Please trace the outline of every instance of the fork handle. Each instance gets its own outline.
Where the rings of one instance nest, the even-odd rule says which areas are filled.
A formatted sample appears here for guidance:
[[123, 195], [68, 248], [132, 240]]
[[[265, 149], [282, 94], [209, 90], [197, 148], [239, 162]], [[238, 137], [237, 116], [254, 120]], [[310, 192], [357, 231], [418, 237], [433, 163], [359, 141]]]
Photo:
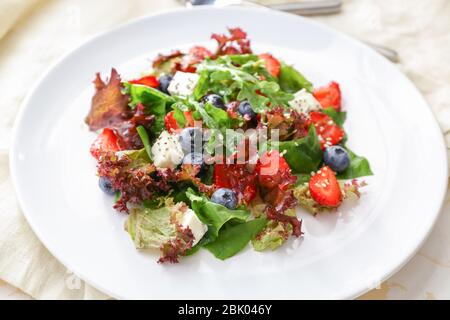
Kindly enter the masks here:
[[277, 10], [289, 12], [301, 15], [305, 15], [309, 16], [314, 15], [321, 15], [339, 13], [342, 7], [342, 0], [322, 0], [320, 1], [309, 1], [293, 3], [287, 3], [268, 5], [266, 6], [272, 9]]

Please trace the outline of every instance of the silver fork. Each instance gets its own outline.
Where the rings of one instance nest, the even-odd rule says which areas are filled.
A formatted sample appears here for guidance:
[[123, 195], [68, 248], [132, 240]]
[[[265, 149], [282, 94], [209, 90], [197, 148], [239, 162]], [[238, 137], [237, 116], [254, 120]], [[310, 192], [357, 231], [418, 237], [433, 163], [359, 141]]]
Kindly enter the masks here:
[[[269, 5], [263, 5], [253, 1], [243, 0], [179, 0], [189, 7], [204, 5], [226, 6], [235, 5], [240, 5], [244, 4], [259, 7], [269, 8], [275, 10], [283, 11], [306, 16], [321, 15], [339, 13], [342, 7], [342, 0], [330, 0], [308, 1]], [[367, 45], [391, 61], [395, 63], [399, 62], [399, 55], [395, 50], [376, 44], [366, 41], [362, 41]]]
[[311, 1], [292, 3], [285, 3], [269, 5], [265, 5], [254, 2], [256, 1], [242, 0], [183, 0], [186, 6], [212, 5], [221, 6], [236, 5], [243, 4], [269, 8], [276, 10], [289, 12], [301, 15], [321, 15], [337, 13], [341, 11], [342, 4], [342, 0], [327, 0]]

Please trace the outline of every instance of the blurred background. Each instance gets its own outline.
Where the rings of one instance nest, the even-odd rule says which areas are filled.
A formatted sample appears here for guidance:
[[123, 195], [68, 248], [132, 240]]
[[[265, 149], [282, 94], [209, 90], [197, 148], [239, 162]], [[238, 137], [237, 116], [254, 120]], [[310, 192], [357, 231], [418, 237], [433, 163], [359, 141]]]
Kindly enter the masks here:
[[[108, 298], [106, 296], [85, 284], [53, 258], [40, 243], [29, 228], [17, 205], [9, 178], [8, 151], [14, 119], [26, 94], [47, 68], [63, 55], [94, 35], [108, 30], [133, 19], [164, 10], [185, 7], [184, 1], [170, 0], [0, 0], [0, 222], [0, 299], [33, 298]], [[450, 146], [450, 0], [343, 0], [342, 9], [339, 13], [327, 15], [315, 15], [310, 18], [328, 25], [363, 41], [368, 41], [391, 48], [398, 52], [400, 59], [398, 66], [419, 88], [429, 103]], [[423, 299], [450, 299], [450, 238], [447, 232], [450, 226], [450, 200], [447, 194], [444, 211], [432, 235], [416, 257], [395, 276], [361, 298], [368, 299], [395, 299], [400, 298]], [[264, 5], [300, 1], [276, 0], [258, 1]], [[148, 32], [164, 32], [164, 30], [148, 30]], [[72, 285], [79, 290], [69, 290]]]

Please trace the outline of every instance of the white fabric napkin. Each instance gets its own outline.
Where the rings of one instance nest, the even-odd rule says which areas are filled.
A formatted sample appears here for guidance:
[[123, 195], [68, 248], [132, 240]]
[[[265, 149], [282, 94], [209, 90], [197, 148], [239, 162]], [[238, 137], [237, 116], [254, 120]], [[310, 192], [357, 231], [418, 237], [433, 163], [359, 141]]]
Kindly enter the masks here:
[[[0, 85], [2, 96], [0, 100], [0, 154], [9, 145], [12, 124], [21, 102], [35, 81], [56, 59], [92, 35], [109, 29], [130, 19], [164, 9], [180, 6], [177, 0], [152, 1], [146, 0], [62, 0], [58, 1], [36, 0], [1, 0], [0, 5]], [[448, 24], [450, 20], [450, 2], [446, 0], [347, 0], [344, 5], [343, 13], [316, 19], [359, 38], [386, 45], [398, 50], [402, 59], [400, 67], [416, 84], [429, 102], [443, 130], [450, 131], [450, 65], [448, 61], [450, 54], [450, 32]], [[0, 157], [0, 278], [38, 299], [106, 299], [108, 296], [85, 284], [49, 254], [30, 229], [17, 204], [9, 176], [8, 158], [5, 152]], [[283, 1], [263, 1], [267, 3]], [[450, 145], [449, 135], [446, 139]]]

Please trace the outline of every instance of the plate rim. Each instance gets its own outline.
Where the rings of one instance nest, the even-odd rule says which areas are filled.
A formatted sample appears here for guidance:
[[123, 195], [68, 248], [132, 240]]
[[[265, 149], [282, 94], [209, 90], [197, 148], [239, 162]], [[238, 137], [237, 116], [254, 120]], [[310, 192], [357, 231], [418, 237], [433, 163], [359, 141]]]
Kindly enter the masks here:
[[[53, 62], [39, 78], [28, 92], [20, 107], [15, 119], [12, 131], [12, 141], [9, 152], [9, 170], [17, 201], [30, 227], [44, 247], [66, 268], [71, 270], [66, 262], [59, 255], [54, 253], [53, 246], [46, 242], [36, 226], [26, 202], [21, 193], [18, 180], [17, 165], [14, 161], [17, 157], [19, 141], [18, 132], [27, 107], [37, 89], [53, 71], [69, 57], [90, 44], [109, 34], [126, 28], [130, 25], [136, 24], [146, 20], [150, 20], [156, 17], [174, 13], [185, 14], [194, 11], [248, 11], [268, 13], [281, 16], [295, 17], [303, 22], [341, 37], [358, 47], [363, 48], [395, 68], [398, 73], [420, 97], [433, 121], [433, 130], [438, 133], [443, 159], [444, 184], [440, 196], [440, 201], [433, 218], [427, 227], [426, 231], [414, 245], [414, 249], [404, 256], [401, 263], [395, 268], [380, 277], [382, 283], [401, 269], [416, 255], [430, 235], [441, 213], [448, 187], [448, 159], [445, 140], [437, 120], [429, 104], [421, 92], [409, 78], [390, 61], [366, 44], [336, 29], [309, 18], [285, 12], [281, 12], [268, 8], [247, 7], [239, 6], [222, 7], [202, 6], [201, 7], [189, 8], [182, 7], [162, 10], [133, 19], [92, 36], [74, 47]], [[112, 297], [122, 299], [126, 299], [96, 283], [94, 279], [88, 279], [81, 273], [74, 273], [86, 283]], [[333, 299], [354, 299], [371, 290], [370, 288], [363, 288], [351, 294], [346, 292]]]

